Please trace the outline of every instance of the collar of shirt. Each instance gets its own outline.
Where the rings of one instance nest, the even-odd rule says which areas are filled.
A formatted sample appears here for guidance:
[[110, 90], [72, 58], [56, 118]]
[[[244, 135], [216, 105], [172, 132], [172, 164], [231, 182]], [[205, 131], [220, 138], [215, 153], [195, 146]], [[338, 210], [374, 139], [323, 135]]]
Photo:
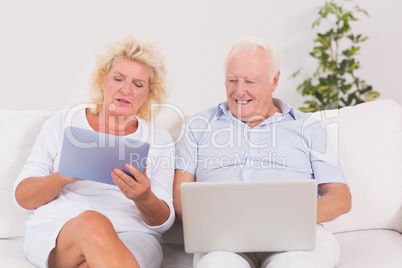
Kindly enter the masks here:
[[[263, 126], [271, 124], [276, 123], [282, 120], [296, 120], [296, 116], [294, 111], [292, 107], [290, 105], [283, 101], [279, 99], [273, 97], [273, 101], [274, 105], [281, 109], [282, 113], [276, 113], [258, 125], [257, 127], [263, 127]], [[227, 101], [220, 103], [217, 108], [217, 110], [215, 114], [215, 118], [218, 119], [223, 115], [224, 115], [235, 121], [243, 123], [231, 113], [228, 107]]]

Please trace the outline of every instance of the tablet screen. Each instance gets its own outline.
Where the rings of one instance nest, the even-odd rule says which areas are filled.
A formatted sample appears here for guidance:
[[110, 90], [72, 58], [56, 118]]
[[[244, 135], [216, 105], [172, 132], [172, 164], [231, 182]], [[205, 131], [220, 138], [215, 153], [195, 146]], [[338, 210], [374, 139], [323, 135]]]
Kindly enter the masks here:
[[111, 173], [115, 168], [120, 169], [135, 179], [133, 175], [125, 168], [126, 163], [130, 164], [136, 168], [142, 173], [144, 172], [149, 149], [149, 143], [142, 141], [129, 138], [122, 136], [118, 136], [70, 126], [65, 129], [60, 159], [59, 170], [60, 174], [77, 178], [115, 185], [112, 178]]

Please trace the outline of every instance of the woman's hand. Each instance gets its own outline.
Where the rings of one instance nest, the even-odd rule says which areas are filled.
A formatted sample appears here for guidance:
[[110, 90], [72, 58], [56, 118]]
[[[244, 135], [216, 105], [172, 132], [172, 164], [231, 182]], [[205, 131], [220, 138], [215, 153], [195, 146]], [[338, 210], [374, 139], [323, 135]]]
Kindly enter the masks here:
[[146, 169], [143, 174], [134, 167], [127, 164], [126, 167], [136, 180], [131, 177], [119, 169], [116, 169], [111, 173], [113, 180], [125, 196], [129, 199], [133, 200], [145, 223], [151, 226], [157, 226], [163, 224], [169, 218], [170, 212], [168, 205], [157, 197], [151, 190], [151, 184], [149, 179], [146, 175]]
[[129, 171], [135, 178], [135, 179], [128, 175], [124, 172], [118, 169], [114, 169], [111, 174], [114, 182], [119, 188], [124, 195], [129, 199], [136, 201], [146, 200], [150, 196], [151, 190], [151, 186], [149, 178], [146, 175], [146, 167], [143, 175], [139, 170], [132, 166], [126, 163], [126, 167]]
[[18, 203], [23, 208], [32, 210], [50, 202], [57, 197], [60, 192], [68, 185], [81, 179], [79, 179], [62, 175], [57, 172], [55, 173], [41, 177], [30, 177], [23, 180], [18, 186], [15, 192], [15, 196]]

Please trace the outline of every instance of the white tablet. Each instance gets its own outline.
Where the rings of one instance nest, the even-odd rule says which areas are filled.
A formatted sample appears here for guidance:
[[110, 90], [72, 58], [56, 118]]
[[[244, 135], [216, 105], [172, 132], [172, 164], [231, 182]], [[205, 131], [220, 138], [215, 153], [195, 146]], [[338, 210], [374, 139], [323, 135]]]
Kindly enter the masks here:
[[144, 172], [149, 149], [149, 143], [142, 141], [131, 139], [124, 136], [117, 136], [70, 126], [65, 128], [58, 172], [63, 175], [69, 176], [77, 178], [115, 185], [112, 178], [111, 173], [115, 168], [120, 169], [135, 179], [133, 175], [125, 168], [126, 163], [130, 164], [136, 168], [142, 173]]

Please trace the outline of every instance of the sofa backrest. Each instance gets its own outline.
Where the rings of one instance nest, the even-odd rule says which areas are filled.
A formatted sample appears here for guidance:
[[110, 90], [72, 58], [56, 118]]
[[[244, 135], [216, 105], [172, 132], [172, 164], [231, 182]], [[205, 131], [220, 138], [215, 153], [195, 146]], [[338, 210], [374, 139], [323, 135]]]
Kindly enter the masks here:
[[44, 121], [50, 117], [53, 112], [45, 111], [22, 111], [0, 110], [0, 123], [1, 127], [0, 132], [0, 238], [23, 237], [25, 230], [25, 222], [30, 214], [29, 212], [20, 210], [15, 207], [13, 201], [13, 185], [25, 162]]
[[[339, 158], [350, 186], [353, 197], [352, 211], [325, 225], [334, 232], [339, 232], [369, 229], [392, 229], [402, 232], [402, 113], [401, 106], [390, 100], [382, 100], [341, 109], [316, 113], [312, 116], [321, 119], [322, 124], [327, 128], [329, 140], [339, 153]], [[13, 204], [12, 190], [14, 182], [24, 164], [43, 122], [53, 114], [48, 111], [18, 111], [0, 110], [0, 168], [0, 238], [24, 237], [25, 222], [30, 212], [20, 211]], [[184, 115], [179, 112], [163, 112], [156, 117], [156, 123], [170, 132], [174, 140], [178, 140], [183, 132]], [[177, 240], [176, 234], [182, 235], [179, 229], [172, 238], [165, 239], [167, 243], [172, 241], [181, 243], [182, 239]]]
[[324, 225], [335, 233], [355, 230], [378, 229], [392, 229], [402, 233], [402, 107], [392, 100], [381, 100], [350, 107], [314, 114], [320, 118], [323, 125], [327, 127], [327, 132], [332, 144], [338, 151], [340, 160], [352, 194], [352, 210], [347, 214], [341, 216], [335, 220]]

